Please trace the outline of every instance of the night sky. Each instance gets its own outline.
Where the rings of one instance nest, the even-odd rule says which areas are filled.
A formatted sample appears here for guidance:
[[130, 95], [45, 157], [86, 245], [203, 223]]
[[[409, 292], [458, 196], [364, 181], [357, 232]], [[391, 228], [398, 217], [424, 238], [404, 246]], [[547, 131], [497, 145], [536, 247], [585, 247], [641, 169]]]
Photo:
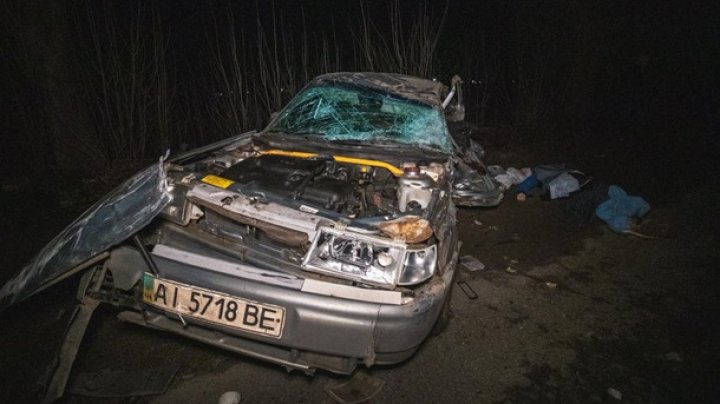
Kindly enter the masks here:
[[[218, 102], [217, 54], [228, 63], [230, 27], [234, 28], [237, 42], [246, 44], [238, 53], [251, 64], [257, 61], [258, 33], [262, 31], [266, 40], [279, 44], [267, 54], [290, 51], [299, 54], [305, 37], [311, 76], [326, 69], [313, 63], [329, 49], [341, 70], [383, 69], [360, 61], [357, 52], [361, 7], [366, 11], [377, 44], [391, 41], [390, 1], [346, 2], [299, 1], [247, 2], [77, 2], [5, 1], [2, 50], [3, 99], [1, 121], [6, 146], [2, 160], [6, 169], [38, 173], [46, 170], [78, 168], [77, 159], [87, 158], [88, 150], [79, 153], [64, 144], [75, 137], [79, 143], [95, 142], [107, 166], [119, 159], [145, 159], [166, 147], [192, 146], [242, 130], [262, 126], [273, 106], [249, 107], [254, 118], [232, 123], [220, 122], [201, 106]], [[579, 129], [603, 136], [614, 129], [644, 132], [689, 126], [716, 131], [718, 104], [714, 90], [717, 79], [713, 71], [718, 54], [717, 7], [710, 2], [687, 4], [682, 2], [554, 1], [461, 1], [397, 2], [400, 19], [407, 34], [423, 5], [434, 26], [440, 29], [430, 76], [446, 81], [456, 72], [465, 78], [469, 119], [483, 126], [509, 125], [518, 127]], [[143, 42], [147, 87], [152, 87], [151, 47], [154, 28], [159, 32], [167, 90], [164, 96], [149, 88], [142, 89], [147, 99], [165, 97], [170, 125], [153, 131], [167, 131], [159, 142], [149, 130], [129, 129], [125, 137], [144, 136], [145, 151], [122, 157], [108, 150], [121, 146], [103, 141], [109, 126], [118, 127], [118, 123], [103, 122], [92, 104], [100, 95], [85, 90], [98, 83], [97, 61], [104, 57], [105, 69], [115, 69], [120, 76], [129, 74], [127, 47], [134, 29]], [[255, 67], [246, 65], [245, 78], [256, 92], [261, 80]], [[306, 63], [294, 56], [282, 68], [299, 72]], [[108, 49], [118, 49], [116, 66], [110, 66]], [[300, 87], [304, 77], [294, 77], [290, 87]], [[227, 106], [217, 106], [216, 114], [228, 115]], [[94, 21], [97, 43], [93, 43], [90, 21]], [[274, 103], [283, 105], [293, 89]], [[27, 166], [28, 154], [41, 159]], [[114, 22], [112, 35], [105, 29], [111, 18]]]

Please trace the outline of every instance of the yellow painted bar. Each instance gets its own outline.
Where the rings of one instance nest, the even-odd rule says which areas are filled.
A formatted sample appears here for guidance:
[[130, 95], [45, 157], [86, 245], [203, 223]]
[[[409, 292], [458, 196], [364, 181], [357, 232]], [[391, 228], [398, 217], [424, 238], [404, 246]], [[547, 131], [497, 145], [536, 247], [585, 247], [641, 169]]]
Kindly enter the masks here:
[[221, 188], [226, 189], [235, 182], [234, 181], [224, 178], [213, 175], [207, 175], [201, 179], [201, 181], [214, 186]]
[[[391, 172], [393, 175], [398, 177], [403, 175], [403, 171], [399, 168], [389, 163], [377, 160], [367, 159], [333, 155], [333, 159], [338, 162], [358, 165], [371, 166], [383, 168]], [[312, 158], [318, 156], [318, 153], [313, 153], [294, 151], [289, 151], [275, 149], [271, 150], [260, 151], [259, 153], [265, 155], [274, 155], [301, 158]]]

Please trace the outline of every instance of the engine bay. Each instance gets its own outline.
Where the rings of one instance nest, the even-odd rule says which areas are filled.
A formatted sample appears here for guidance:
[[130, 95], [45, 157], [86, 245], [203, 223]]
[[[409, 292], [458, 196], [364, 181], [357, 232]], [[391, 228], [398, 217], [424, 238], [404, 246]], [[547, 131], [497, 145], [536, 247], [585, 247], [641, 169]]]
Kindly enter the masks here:
[[301, 200], [337, 211], [347, 208], [353, 196], [353, 186], [348, 180], [350, 175], [345, 167], [338, 167], [332, 160], [318, 159], [302, 159], [271, 155], [262, 155], [258, 157], [249, 158], [238, 163], [221, 173], [221, 177], [235, 181], [247, 193], [253, 193], [262, 194], [266, 192], [271, 192], [288, 198]]
[[[299, 204], [310, 207], [337, 213], [344, 217], [354, 219], [375, 216], [395, 215], [400, 213], [419, 214], [428, 206], [433, 190], [438, 188], [444, 179], [444, 166], [435, 163], [419, 166], [415, 163], [405, 163], [403, 171], [385, 162], [377, 162], [381, 167], [365, 164], [342, 163], [332, 156], [313, 156], [309, 158], [286, 155], [235, 151], [235, 152], [194, 163], [193, 171], [211, 174], [232, 182], [232, 189], [250, 197], [295, 206]], [[395, 173], [381, 166], [391, 166]], [[356, 159], [362, 162], [373, 160]]]
[[[338, 244], [334, 256], [339, 257], [345, 254], [362, 256], [359, 242], [341, 243], [337, 237], [323, 236], [328, 228], [342, 229], [357, 236], [366, 235], [379, 243], [396, 242], [414, 244], [426, 241], [432, 234], [429, 223], [438, 201], [446, 194], [446, 165], [433, 162], [405, 162], [400, 169], [392, 162], [345, 156], [315, 154], [283, 150], [263, 150], [248, 145], [230, 150], [226, 149], [167, 171], [175, 190], [173, 200], [163, 213], [163, 217], [177, 224], [194, 227], [219, 237], [243, 244], [265, 241], [292, 248], [285, 253], [308, 257], [316, 254], [322, 261], [327, 259], [325, 250], [316, 248], [320, 245]], [[313, 254], [303, 254], [310, 248]], [[380, 254], [374, 250], [370, 256]]]

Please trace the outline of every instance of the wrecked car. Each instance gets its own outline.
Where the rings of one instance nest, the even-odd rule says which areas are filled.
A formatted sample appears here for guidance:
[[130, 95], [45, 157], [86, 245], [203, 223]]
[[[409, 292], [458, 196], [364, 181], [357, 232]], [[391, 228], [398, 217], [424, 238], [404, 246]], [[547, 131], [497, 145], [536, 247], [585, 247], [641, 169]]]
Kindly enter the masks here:
[[[467, 164], [448, 130], [447, 119], [462, 119], [458, 79], [450, 89], [438, 82], [394, 74], [366, 73], [334, 73], [317, 77], [301, 90], [263, 131], [244, 134], [160, 161], [132, 178], [97, 203], [46, 246], [37, 257], [0, 290], [0, 305], [4, 308], [75, 273], [83, 272], [78, 296], [91, 313], [97, 302], [118, 306], [120, 320], [185, 336], [205, 343], [309, 373], [318, 368], [349, 375], [359, 365], [394, 364], [409, 358], [434, 329], [444, 322], [459, 248], [454, 195], [471, 206], [499, 204], [503, 190]], [[454, 188], [455, 180], [462, 181], [462, 188]]]

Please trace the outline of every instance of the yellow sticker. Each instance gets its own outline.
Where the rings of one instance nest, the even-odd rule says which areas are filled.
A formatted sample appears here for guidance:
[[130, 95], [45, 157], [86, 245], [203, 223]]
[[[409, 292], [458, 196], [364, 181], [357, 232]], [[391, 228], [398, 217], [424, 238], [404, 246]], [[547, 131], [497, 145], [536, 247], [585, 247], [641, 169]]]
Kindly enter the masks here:
[[212, 175], [208, 175], [203, 178], [202, 177], [202, 182], [219, 187], [225, 189], [227, 188], [234, 183], [234, 181], [220, 177]]

